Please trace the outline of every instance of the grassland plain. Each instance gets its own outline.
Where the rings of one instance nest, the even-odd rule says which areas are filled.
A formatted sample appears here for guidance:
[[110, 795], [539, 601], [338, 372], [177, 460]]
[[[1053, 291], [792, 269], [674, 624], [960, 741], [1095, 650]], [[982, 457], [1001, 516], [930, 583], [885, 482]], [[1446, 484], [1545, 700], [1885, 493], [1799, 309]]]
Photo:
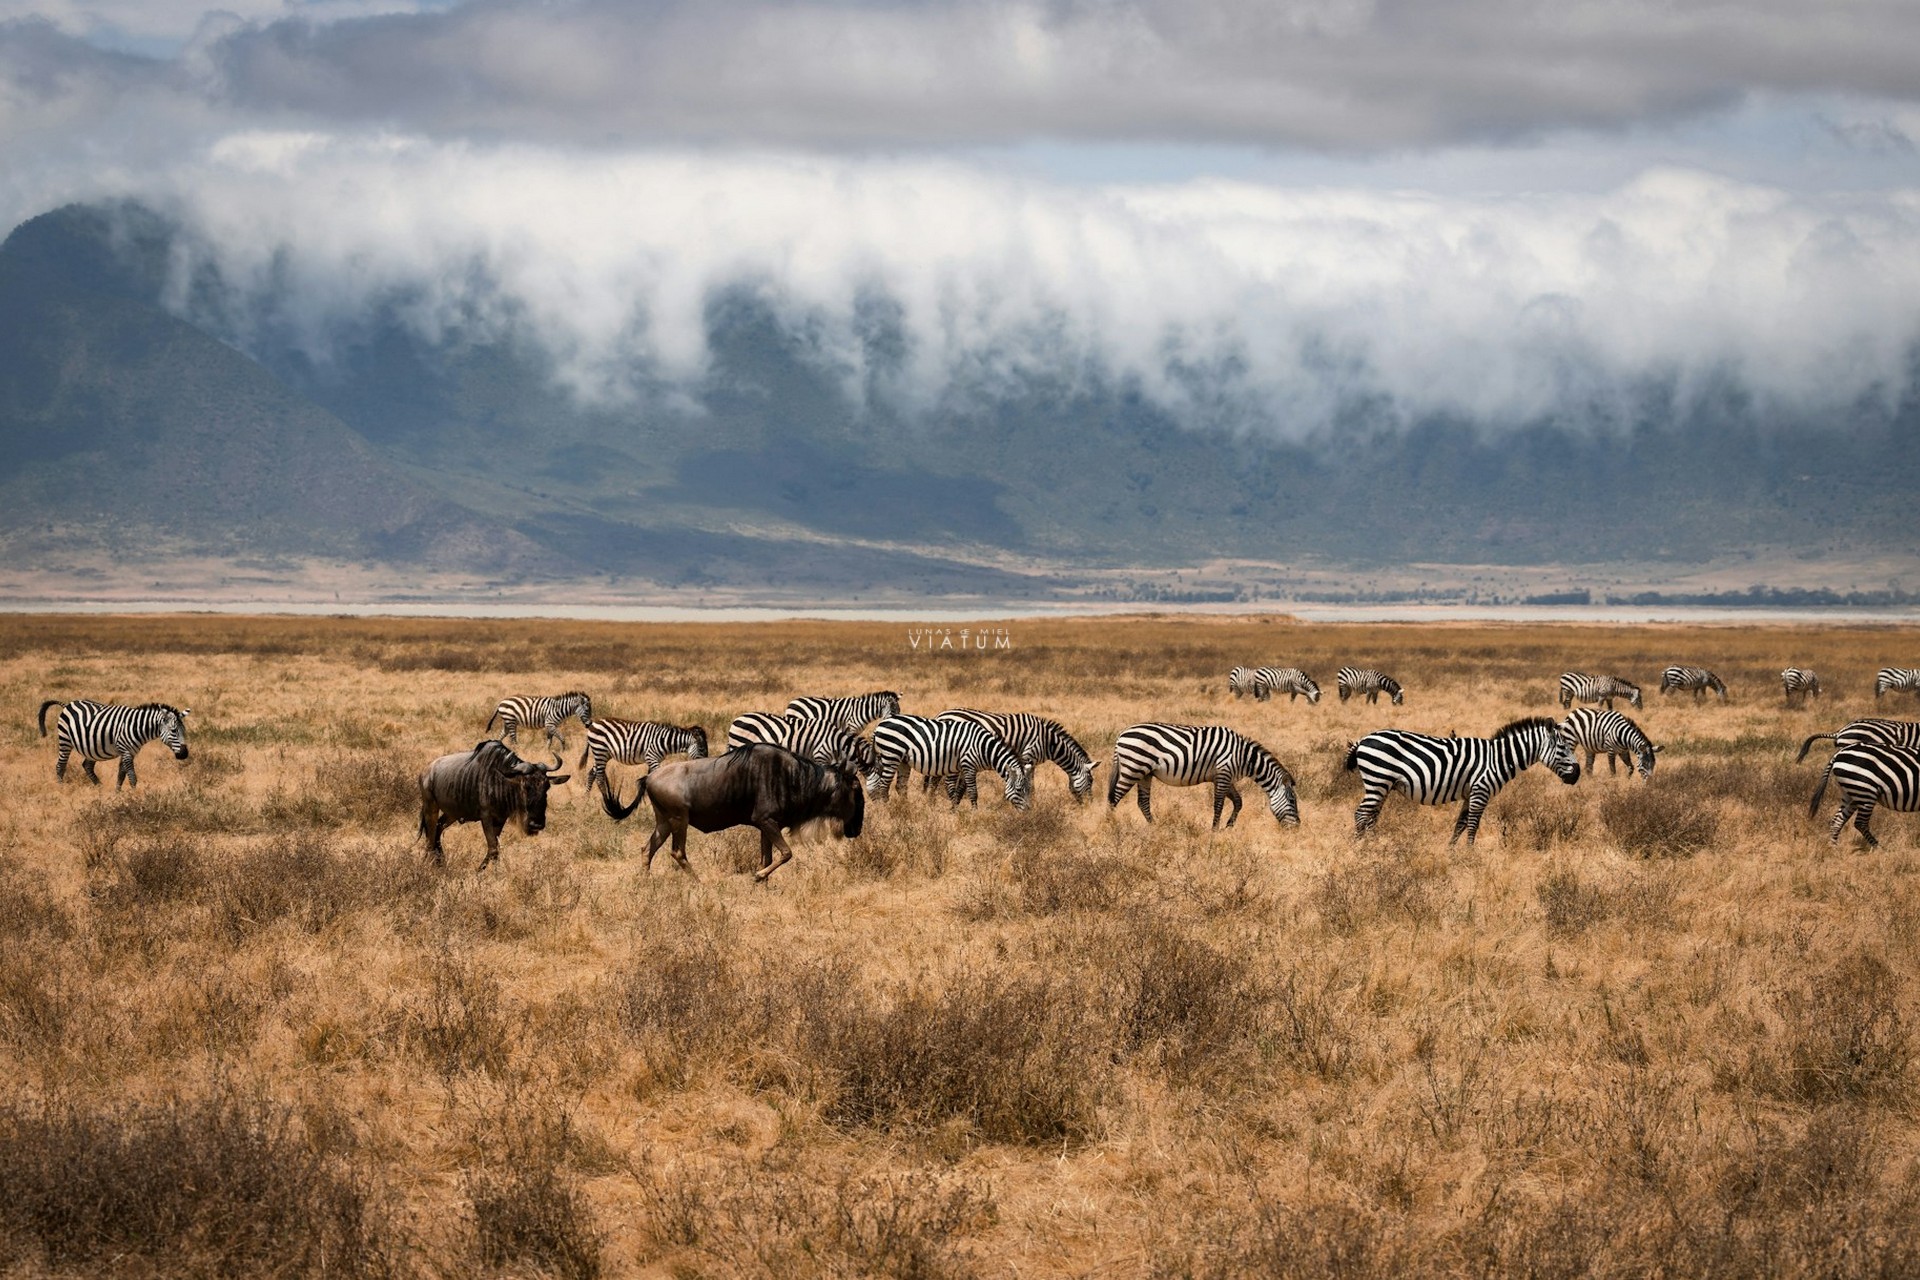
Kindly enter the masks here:
[[[1920, 1271], [1914, 1017], [1920, 990], [1920, 819], [1884, 814], [1879, 851], [1833, 846], [1806, 808], [1823, 755], [1791, 763], [1803, 736], [1873, 712], [1872, 672], [1920, 660], [1920, 631], [1869, 627], [1302, 626], [1280, 620], [1135, 618], [1007, 623], [1010, 649], [927, 654], [896, 624], [677, 625], [265, 618], [0, 617], [0, 1030], [0, 1271], [23, 1274], [1088, 1275], [1910, 1275]], [[616, 828], [576, 783], [557, 790], [546, 834], [505, 839], [501, 867], [478, 877], [479, 832], [451, 831], [448, 870], [429, 868], [416, 841], [412, 778], [428, 757], [474, 743], [500, 693], [589, 689], [600, 713], [706, 724], [803, 694], [898, 689], [907, 709], [1024, 708], [1058, 717], [1099, 757], [1137, 719], [1225, 722], [1265, 742], [1299, 778], [1303, 826], [1279, 829], [1256, 799], [1234, 831], [1210, 834], [1204, 792], [1161, 789], [1152, 828], [1131, 807], [1075, 806], [1050, 768], [1025, 816], [985, 786], [977, 813], [915, 794], [872, 809], [862, 840], [804, 846], [766, 888], [750, 883], [750, 836], [694, 836], [695, 881], [664, 864], [639, 874], [647, 815]], [[1344, 744], [1377, 726], [1483, 733], [1518, 715], [1558, 711], [1554, 680], [1568, 668], [1628, 675], [1651, 691], [1637, 719], [1666, 750], [1651, 785], [1605, 770], [1569, 789], [1535, 769], [1495, 800], [1477, 848], [1445, 846], [1453, 814], [1390, 800], [1375, 838], [1355, 844]], [[164, 699], [192, 708], [188, 766], [148, 748], [137, 795], [52, 781], [52, 746], [31, 723], [42, 698]], [[1230, 699], [1224, 675], [1237, 662], [1303, 665], [1330, 688], [1321, 705]], [[1341, 663], [1381, 667], [1406, 684], [1404, 707], [1337, 702], [1330, 677]], [[1651, 693], [1669, 662], [1711, 665], [1733, 688], [1726, 705]], [[1778, 670], [1813, 665], [1830, 692], [1808, 709], [1783, 707]]]

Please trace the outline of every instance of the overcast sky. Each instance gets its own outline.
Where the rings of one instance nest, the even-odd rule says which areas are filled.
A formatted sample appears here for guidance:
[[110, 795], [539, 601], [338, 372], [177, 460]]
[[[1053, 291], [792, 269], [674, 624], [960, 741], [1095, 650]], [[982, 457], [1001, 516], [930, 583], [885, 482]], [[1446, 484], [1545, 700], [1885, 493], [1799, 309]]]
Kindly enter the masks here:
[[1920, 5], [1907, 0], [1298, 0], [1062, 0], [1058, 3], [479, 0], [247, 1], [210, 11], [188, 0], [0, 0], [0, 212], [10, 224], [68, 199], [136, 195], [184, 217], [236, 281], [291, 270], [315, 347], [372, 295], [406, 287], [424, 328], [477, 314], [535, 326], [571, 395], [627, 396], [635, 362], [691, 378], [703, 361], [701, 302], [715, 286], [751, 281], [856, 377], [855, 300], [878, 290], [900, 301], [914, 341], [912, 391], [932, 396], [955, 372], [1064, 359], [1129, 374], [1172, 405], [1192, 395], [1194, 369], [1232, 370], [1234, 403], [1274, 429], [1313, 428], [1356, 386], [1411, 412], [1447, 407], [1498, 421], [1546, 415], [1641, 380], [1736, 376], [1760, 393], [1816, 412], [1896, 389], [1920, 334]]

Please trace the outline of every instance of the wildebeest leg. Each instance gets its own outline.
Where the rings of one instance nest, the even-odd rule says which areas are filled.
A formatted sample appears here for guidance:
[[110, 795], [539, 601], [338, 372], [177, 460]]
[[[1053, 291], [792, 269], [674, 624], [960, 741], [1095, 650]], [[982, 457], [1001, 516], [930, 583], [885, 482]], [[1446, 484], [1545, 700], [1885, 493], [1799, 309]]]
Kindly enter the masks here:
[[1154, 820], [1151, 811], [1150, 791], [1152, 780], [1152, 774], [1143, 774], [1138, 781], [1136, 788], [1136, 798], [1138, 806], [1146, 821], [1150, 823]]
[[443, 833], [449, 824], [445, 816], [435, 812], [428, 830], [428, 851], [435, 865], [445, 867], [445, 857], [442, 842]]
[[486, 854], [477, 871], [484, 871], [497, 860], [499, 849], [499, 838], [503, 825], [483, 817], [481, 825], [486, 845]]
[[686, 819], [682, 817], [674, 823], [672, 852], [680, 869], [690, 875], [695, 875], [686, 855], [688, 825]]
[[659, 813], [656, 809], [656, 827], [649, 840], [646, 861], [646, 870], [650, 871], [653, 859], [660, 847], [668, 840], [672, 833], [671, 823], [665, 814]]
[[[776, 822], [760, 826], [762, 841], [762, 868], [756, 874], [756, 880], [763, 882], [777, 869], [791, 859], [792, 852]], [[772, 856], [775, 849], [779, 852], [777, 859]]]
[[122, 784], [132, 787], [138, 786], [134, 763], [134, 753], [130, 751], [122, 752], [116, 783], [116, 791], [120, 788]]

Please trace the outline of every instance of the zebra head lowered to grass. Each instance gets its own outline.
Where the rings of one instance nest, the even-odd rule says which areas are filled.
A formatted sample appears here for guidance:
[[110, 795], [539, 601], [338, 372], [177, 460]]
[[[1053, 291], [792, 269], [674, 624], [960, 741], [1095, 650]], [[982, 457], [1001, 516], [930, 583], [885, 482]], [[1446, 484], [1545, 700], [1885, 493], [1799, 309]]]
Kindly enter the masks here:
[[100, 782], [94, 762], [117, 757], [120, 762], [115, 786], [137, 786], [134, 758], [145, 744], [156, 739], [164, 743], [178, 761], [185, 762], [191, 757], [184, 735], [184, 719], [191, 711], [156, 702], [131, 706], [80, 699], [64, 703], [56, 699], [41, 703], [37, 718], [41, 738], [47, 736], [46, 713], [53, 706], [62, 706], [56, 722], [56, 782], [63, 782], [69, 756], [78, 752], [85, 777], [97, 786]]
[[1907, 692], [1920, 694], [1920, 668], [1904, 668], [1887, 667], [1878, 672], [1875, 683], [1875, 695], [1876, 701], [1887, 692]]
[[1835, 731], [1811, 735], [1803, 743], [1796, 758], [1796, 763], [1805, 760], [1815, 742], [1823, 740], [1832, 740], [1837, 748], [1864, 743], [1871, 743], [1920, 750], [1920, 722], [1878, 718], [1865, 718], [1855, 720]]
[[1691, 691], [1696, 701], [1700, 700], [1708, 690], [1715, 691], [1723, 702], [1727, 697], [1727, 686], [1714, 672], [1704, 668], [1678, 665], [1665, 669], [1659, 691], [1664, 695], [1678, 691]]
[[877, 769], [877, 756], [870, 740], [831, 721], [801, 719], [769, 712], [749, 712], [737, 717], [729, 725], [726, 741], [728, 751], [756, 743], [767, 743], [783, 747], [801, 758], [851, 769], [864, 781]]
[[1850, 818], [1869, 847], [1879, 844], [1868, 826], [1876, 806], [1900, 812], [1920, 812], [1920, 751], [1864, 741], [1838, 750], [1829, 762], [1809, 803], [1809, 817], [1816, 816], [1829, 780], [1838, 784], [1843, 798], [1830, 826], [1830, 839], [1837, 842]]
[[584, 727], [590, 728], [593, 720], [590, 696], [584, 692], [575, 690], [551, 697], [511, 695], [501, 700], [487, 723], [487, 730], [491, 732], [497, 720], [501, 723], [502, 740], [516, 744], [520, 726], [538, 724], [544, 728], [549, 749], [555, 751], [555, 767], [560, 764], [559, 751], [565, 749], [565, 740], [559, 729], [566, 719], [577, 716]]
[[1415, 803], [1433, 805], [1464, 799], [1449, 844], [1464, 834], [1472, 845], [1485, 809], [1497, 792], [1527, 767], [1543, 763], [1567, 785], [1577, 782], [1581, 771], [1565, 728], [1550, 717], [1528, 717], [1507, 724], [1490, 737], [1438, 737], [1399, 730], [1382, 730], [1368, 735], [1350, 747], [1343, 766], [1361, 773], [1365, 794], [1354, 815], [1356, 836], [1365, 835], [1376, 823], [1381, 805], [1391, 790], [1403, 790]]
[[1389, 693], [1391, 704], [1400, 705], [1404, 700], [1403, 688], [1398, 681], [1389, 676], [1374, 670], [1341, 667], [1337, 677], [1337, 689], [1340, 700], [1344, 702], [1354, 695], [1365, 694], [1369, 704], [1377, 703], [1380, 692]]
[[939, 718], [970, 720], [998, 736], [1015, 752], [1023, 766], [1032, 772], [1043, 759], [1054, 763], [1067, 775], [1070, 791], [1076, 802], [1083, 802], [1091, 793], [1095, 763], [1079, 742], [1057, 721], [1029, 712], [990, 712], [969, 708], [952, 708], [941, 713]]
[[1597, 754], [1608, 757], [1610, 774], [1617, 772], [1618, 764], [1625, 762], [1631, 770], [1636, 766], [1641, 777], [1650, 778], [1654, 772], [1656, 754], [1662, 749], [1652, 744], [1638, 725], [1620, 711], [1582, 706], [1567, 717], [1563, 727], [1570, 741], [1577, 747], [1586, 749], [1586, 770], [1592, 774]]
[[867, 694], [847, 697], [804, 696], [793, 699], [783, 713], [796, 719], [823, 720], [836, 724], [850, 732], [858, 733], [875, 721], [900, 714], [901, 705], [900, 694], [892, 691], [878, 691]]
[[1225, 727], [1148, 722], [1128, 727], [1116, 740], [1110, 770], [1108, 809], [1116, 808], [1130, 790], [1135, 790], [1138, 807], [1147, 821], [1152, 822], [1151, 785], [1155, 780], [1174, 786], [1213, 785], [1213, 827], [1218, 830], [1223, 806], [1231, 802], [1232, 811], [1225, 826], [1232, 828], [1243, 807], [1237, 784], [1243, 778], [1250, 779], [1267, 792], [1270, 812], [1282, 824], [1299, 824], [1294, 778], [1263, 745]]
[[1248, 678], [1250, 691], [1257, 701], [1267, 701], [1274, 693], [1288, 692], [1290, 702], [1301, 696], [1306, 696], [1310, 704], [1317, 704], [1320, 696], [1319, 687], [1309, 674], [1298, 668], [1280, 668], [1262, 667], [1253, 670]]
[[1788, 705], [1792, 705], [1796, 694], [1801, 695], [1803, 699], [1820, 696], [1821, 687], [1818, 675], [1813, 670], [1796, 667], [1788, 667], [1782, 671], [1781, 676], [1785, 700]]
[[1022, 765], [1012, 748], [996, 734], [969, 720], [896, 715], [885, 718], [874, 729], [873, 746], [879, 763], [876, 771], [867, 783], [868, 794], [878, 800], [887, 799], [895, 778], [915, 768], [926, 774], [948, 777], [947, 793], [956, 808], [962, 796], [978, 806], [977, 773], [982, 767], [1001, 774], [1006, 800], [1017, 809], [1027, 809], [1031, 795], [1031, 771]]
[[1571, 706], [1574, 702], [1597, 703], [1605, 709], [1612, 710], [1614, 698], [1625, 698], [1633, 708], [1641, 708], [1643, 704], [1642, 692], [1639, 686], [1623, 678], [1611, 675], [1594, 675], [1567, 671], [1559, 679], [1559, 701], [1563, 708]]
[[586, 767], [591, 756], [592, 766], [584, 778], [589, 793], [595, 785], [607, 785], [606, 766], [611, 759], [630, 765], [645, 763], [649, 770], [657, 768], [668, 755], [683, 753], [693, 760], [708, 756], [708, 740], [705, 728], [697, 725], [675, 725], [658, 722], [604, 718], [587, 724], [586, 742], [576, 768]]

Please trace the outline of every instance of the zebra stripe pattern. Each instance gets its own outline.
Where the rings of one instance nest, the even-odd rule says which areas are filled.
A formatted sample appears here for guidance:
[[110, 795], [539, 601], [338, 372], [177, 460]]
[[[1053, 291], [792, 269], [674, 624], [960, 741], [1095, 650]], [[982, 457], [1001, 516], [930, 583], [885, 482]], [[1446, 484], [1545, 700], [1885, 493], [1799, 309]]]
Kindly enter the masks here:
[[1247, 678], [1247, 687], [1257, 701], [1266, 701], [1275, 693], [1288, 692], [1290, 702], [1301, 696], [1306, 696], [1310, 704], [1317, 704], [1320, 696], [1319, 687], [1307, 673], [1297, 668], [1277, 668], [1264, 667], [1251, 670]]
[[1796, 694], [1802, 695], [1803, 701], [1807, 698], [1820, 696], [1821, 690], [1819, 678], [1813, 670], [1795, 667], [1788, 667], [1782, 671], [1781, 676], [1786, 703], [1791, 705]]
[[1403, 701], [1403, 687], [1391, 677], [1374, 670], [1341, 667], [1337, 677], [1337, 688], [1340, 700], [1344, 703], [1352, 696], [1364, 693], [1369, 704], [1377, 703], [1380, 692], [1389, 693], [1391, 704], [1400, 705]]
[[855, 734], [863, 731], [867, 725], [877, 720], [900, 714], [900, 695], [891, 691], [881, 691], [850, 697], [801, 697], [793, 699], [785, 709], [785, 715], [796, 719], [829, 721]]
[[589, 793], [597, 782], [606, 784], [606, 767], [610, 759], [632, 766], [644, 762], [650, 770], [657, 768], [667, 755], [683, 753], [694, 760], [708, 756], [708, 740], [705, 728], [697, 725], [679, 726], [658, 722], [605, 718], [588, 723], [584, 749], [576, 768], [585, 767], [590, 756], [593, 765], [584, 778]]
[[1228, 683], [1229, 691], [1236, 699], [1253, 691], [1253, 675], [1259, 669], [1242, 666], [1235, 666], [1230, 670]]
[[795, 755], [822, 764], [839, 765], [855, 770], [864, 781], [878, 767], [873, 742], [830, 721], [801, 719], [769, 712], [750, 712], [739, 716], [729, 725], [726, 742], [728, 751], [755, 743], [768, 743], [783, 747]]
[[1727, 696], [1727, 689], [1723, 681], [1712, 672], [1704, 668], [1688, 666], [1670, 666], [1663, 674], [1659, 691], [1664, 695], [1677, 691], [1691, 691], [1698, 702], [1709, 689], [1716, 692], [1723, 702]]
[[1135, 724], [1121, 733], [1114, 746], [1107, 799], [1111, 811], [1134, 789], [1139, 809], [1148, 822], [1152, 822], [1151, 787], [1155, 780], [1174, 786], [1213, 785], [1213, 827], [1218, 830], [1223, 806], [1231, 802], [1232, 811], [1225, 826], [1232, 828], [1244, 805], [1237, 785], [1241, 779], [1250, 779], [1267, 793], [1269, 810], [1282, 824], [1299, 824], [1294, 778], [1264, 746], [1226, 727], [1152, 723]]
[[1472, 845], [1485, 808], [1500, 789], [1530, 765], [1543, 763], [1567, 784], [1576, 783], [1581, 772], [1565, 730], [1550, 717], [1530, 717], [1507, 724], [1489, 738], [1457, 737], [1441, 738], [1396, 729], [1373, 732], [1350, 747], [1344, 768], [1361, 772], [1365, 794], [1354, 815], [1356, 836], [1364, 835], [1375, 825], [1381, 805], [1391, 790], [1404, 790], [1415, 803], [1433, 805], [1464, 798], [1449, 844], [1464, 834]]
[[1837, 748], [1862, 744], [1875, 744], [1920, 750], [1920, 722], [1878, 718], [1864, 718], [1853, 721], [1836, 731], [1812, 735], [1804, 741], [1796, 758], [1796, 763], [1805, 760], [1815, 742], [1823, 740], [1832, 740]]
[[[94, 762], [119, 757], [116, 788], [137, 786], [134, 757], [145, 744], [158, 738], [179, 761], [191, 758], [184, 736], [183, 720], [191, 711], [156, 702], [132, 706], [83, 699], [65, 702], [56, 720], [56, 782], [63, 782], [70, 755], [78, 752], [85, 777], [94, 785], [100, 785]], [[63, 705], [57, 699], [41, 703], [37, 718], [41, 738], [47, 736], [46, 713], [51, 707]]]
[[1574, 710], [1562, 725], [1570, 741], [1586, 752], [1585, 768], [1591, 774], [1597, 754], [1608, 757], [1610, 774], [1616, 773], [1619, 763], [1626, 763], [1630, 769], [1637, 766], [1641, 777], [1651, 778], [1655, 764], [1655, 756], [1658, 750], [1635, 723], [1623, 713], [1610, 709], [1585, 707]]
[[591, 699], [585, 692], [572, 691], [552, 697], [540, 697], [525, 695], [511, 695], [501, 700], [487, 723], [487, 729], [491, 732], [496, 721], [501, 723], [502, 739], [518, 745], [517, 733], [522, 726], [537, 724], [543, 725], [550, 750], [557, 741], [561, 750], [566, 744], [559, 728], [566, 719], [577, 716], [585, 727], [592, 727]]
[[1071, 794], [1077, 802], [1084, 801], [1091, 793], [1095, 764], [1080, 743], [1058, 722], [1035, 714], [1022, 712], [996, 713], [967, 708], [954, 708], [941, 713], [940, 719], [968, 719], [997, 736], [1013, 750], [1026, 770], [1033, 771], [1041, 759], [1051, 761], [1067, 775]]
[[1002, 776], [1006, 800], [1021, 811], [1029, 807], [1032, 776], [1005, 741], [973, 721], [961, 719], [932, 719], [897, 714], [882, 720], [875, 729], [873, 744], [879, 766], [867, 784], [870, 797], [886, 799], [896, 776], [916, 768], [926, 774], [949, 777], [947, 794], [956, 808], [962, 795], [978, 807], [977, 770], [986, 767]]
[[1879, 844], [1868, 826], [1875, 808], [1882, 807], [1899, 812], [1920, 812], [1920, 751], [1871, 743], [1862, 743], [1842, 748], [1829, 763], [1809, 804], [1809, 817], [1816, 816], [1829, 780], [1838, 784], [1843, 798], [1830, 827], [1830, 839], [1837, 842], [1850, 818], [1869, 847]]
[[1559, 679], [1559, 699], [1563, 708], [1571, 706], [1575, 701], [1600, 704], [1604, 709], [1612, 710], [1614, 698], [1624, 698], [1634, 708], [1642, 707], [1642, 691], [1635, 683], [1616, 676], [1566, 672]]
[[1920, 694], [1920, 669], [1906, 669], [1890, 667], [1879, 671], [1876, 677], [1875, 688], [1876, 701], [1884, 694], [1890, 692], [1909, 692]]

